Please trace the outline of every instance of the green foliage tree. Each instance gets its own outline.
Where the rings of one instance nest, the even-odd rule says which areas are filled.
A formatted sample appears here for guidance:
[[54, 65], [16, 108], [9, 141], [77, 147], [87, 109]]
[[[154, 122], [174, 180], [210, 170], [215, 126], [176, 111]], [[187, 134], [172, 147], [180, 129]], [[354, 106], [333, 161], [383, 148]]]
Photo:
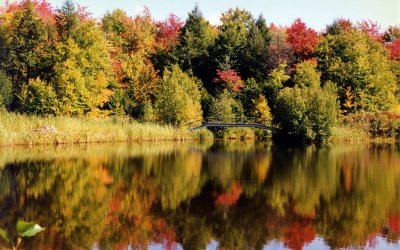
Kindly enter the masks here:
[[275, 112], [275, 120], [281, 127], [283, 132], [293, 137], [298, 141], [307, 143], [312, 142], [322, 142], [329, 139], [332, 132], [332, 128], [335, 123], [337, 113], [336, 94], [334, 86], [331, 84], [327, 84], [323, 88], [319, 87], [305, 87], [303, 88], [295, 86], [294, 88], [285, 87], [279, 94], [276, 101]]
[[299, 139], [305, 142], [315, 141], [320, 142], [328, 140], [332, 132], [332, 128], [335, 123], [337, 114], [336, 95], [335, 86], [331, 83], [327, 83], [322, 89], [320, 86], [320, 78], [321, 74], [316, 70], [316, 63], [308, 61], [296, 65], [296, 71], [293, 77], [294, 88], [285, 88], [278, 94], [275, 113], [276, 121], [281, 125], [283, 130], [289, 134], [293, 135]]
[[10, 80], [4, 71], [0, 71], [0, 109], [9, 109], [10, 107], [11, 102], [12, 98], [12, 84]]
[[215, 99], [213, 100], [210, 111], [212, 117], [232, 118], [236, 117], [233, 108], [235, 101], [232, 97], [232, 94], [226, 89], [224, 89], [222, 93]]
[[244, 112], [247, 114], [251, 113], [253, 108], [253, 100], [255, 100], [259, 97], [260, 93], [263, 93], [263, 86], [253, 78], [248, 78], [245, 82], [243, 90], [239, 93], [239, 98], [241, 101], [243, 105]]
[[111, 12], [112, 13], [108, 12], [101, 18], [102, 28], [107, 38], [112, 44], [115, 48], [127, 48], [127, 42], [123, 35], [127, 32], [132, 21], [127, 15], [126, 12], [120, 9], [116, 9]]
[[289, 80], [290, 76], [285, 73], [286, 64], [280, 64], [277, 68], [273, 69], [269, 74], [263, 90], [264, 94], [272, 108], [274, 109], [275, 103], [276, 103], [276, 99], [280, 91], [284, 86], [285, 82]]
[[74, 34], [79, 22], [79, 15], [76, 9], [75, 5], [72, 0], [65, 0], [61, 8], [56, 10], [56, 14], [55, 17], [56, 21], [56, 25], [58, 32], [60, 39], [65, 42]]
[[84, 114], [99, 115], [104, 104], [109, 101], [112, 91], [108, 89], [112, 81], [111, 76], [111, 64], [109, 56], [107, 52], [107, 43], [101, 31], [96, 24], [94, 20], [89, 19], [80, 22], [72, 38], [70, 38], [64, 43], [60, 43], [56, 48], [56, 55], [57, 61], [54, 66], [54, 70], [57, 74], [49, 83], [55, 90], [62, 109], [60, 109], [60, 114], [79, 115]]
[[33, 3], [29, 1], [25, 2], [21, 11], [16, 11], [13, 16], [7, 28], [8, 37], [6, 39], [5, 45], [8, 55], [6, 65], [7, 73], [11, 79], [13, 87], [13, 97], [11, 103], [11, 109], [16, 110], [20, 109], [21, 105], [19, 99], [17, 98], [23, 86], [29, 83], [29, 79], [37, 77], [40, 73], [40, 62], [46, 48], [46, 34], [44, 24], [35, 11]]
[[221, 18], [222, 24], [214, 45], [212, 49], [212, 54], [214, 58], [216, 68], [224, 70], [232, 69], [237, 70], [239, 69], [242, 61], [242, 54], [248, 38], [251, 27], [254, 27], [254, 19], [250, 12], [238, 8], [234, 9], [229, 9], [227, 12], [223, 13]]
[[176, 55], [179, 64], [184, 71], [192, 71], [194, 75], [204, 82], [211, 81], [212, 77], [209, 73], [210, 69], [209, 62], [209, 49], [213, 44], [216, 36], [215, 32], [207, 20], [204, 18], [197, 5], [196, 5], [194, 9], [189, 13], [184, 26], [181, 30], [181, 33], [178, 44], [174, 52]]
[[259, 81], [265, 81], [267, 77], [268, 73], [269, 61], [269, 45], [271, 38], [266, 22], [261, 14], [250, 29], [248, 37], [246, 43], [244, 47], [239, 70], [243, 78], [246, 79], [252, 77]]
[[322, 38], [322, 41], [316, 49], [316, 54], [318, 58], [318, 68], [322, 74], [322, 82], [331, 81], [337, 85], [341, 108], [344, 112], [354, 112], [358, 110], [374, 111], [391, 109], [394, 105], [396, 101], [395, 95], [396, 87], [396, 80], [395, 76], [391, 70], [386, 50], [376, 41], [363, 32], [355, 29], [350, 30], [334, 35], [329, 34]]
[[316, 70], [317, 64], [311, 61], [305, 61], [307, 62], [303, 62], [296, 65], [296, 70], [292, 80], [295, 85], [303, 88], [306, 87], [319, 87], [320, 83], [321, 73]]
[[196, 79], [183, 72], [178, 65], [175, 65], [164, 71], [164, 75], [160, 82], [160, 89], [155, 102], [155, 112], [159, 120], [165, 123], [176, 125], [184, 125], [201, 122], [202, 118], [202, 113], [200, 101], [201, 97], [200, 92], [196, 83]]
[[45, 115], [50, 114], [55, 115], [59, 113], [61, 108], [57, 99], [57, 95], [52, 86], [47, 85], [47, 84], [38, 78], [34, 80], [32, 78], [28, 85], [24, 85], [19, 96], [22, 106], [23, 110], [30, 113], [41, 115]]

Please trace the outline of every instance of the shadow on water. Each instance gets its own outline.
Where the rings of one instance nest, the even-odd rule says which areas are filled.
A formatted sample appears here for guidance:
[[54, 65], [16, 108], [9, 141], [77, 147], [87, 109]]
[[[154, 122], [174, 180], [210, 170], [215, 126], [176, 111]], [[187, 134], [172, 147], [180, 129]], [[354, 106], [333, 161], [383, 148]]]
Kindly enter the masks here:
[[0, 148], [0, 227], [11, 228], [18, 219], [32, 220], [47, 228], [42, 234], [23, 244], [25, 249], [59, 249], [94, 248], [107, 249], [146, 248], [157, 245], [165, 249], [203, 249], [212, 242], [221, 249], [261, 249], [278, 245], [290, 249], [300, 249], [307, 244], [316, 248], [371, 248], [400, 247], [400, 144], [366, 144], [317, 147], [288, 147], [266, 143], [217, 141], [201, 143], [164, 143], [83, 145], [54, 147], [12, 148]]

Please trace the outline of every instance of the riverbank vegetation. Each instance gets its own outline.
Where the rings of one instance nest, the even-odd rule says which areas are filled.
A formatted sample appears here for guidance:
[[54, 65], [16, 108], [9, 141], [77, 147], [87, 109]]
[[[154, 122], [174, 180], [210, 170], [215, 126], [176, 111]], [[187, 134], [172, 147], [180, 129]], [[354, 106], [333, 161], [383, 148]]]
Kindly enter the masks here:
[[[267, 24], [263, 16], [255, 17], [249, 12], [238, 8], [229, 10], [222, 14], [219, 26], [213, 26], [203, 16], [197, 6], [188, 14], [185, 21], [172, 14], [165, 20], [154, 20], [148, 8], [133, 18], [118, 8], [95, 20], [85, 9], [68, 0], [57, 10], [45, 1], [24, 0], [6, 4], [0, 11], [0, 108], [9, 112], [34, 115], [33, 120], [50, 116], [62, 125], [79, 117], [84, 125], [92, 117], [98, 122], [108, 123], [116, 119], [108, 117], [130, 117], [140, 129], [129, 129], [135, 131], [162, 130], [147, 137], [169, 139], [174, 127], [186, 127], [200, 124], [205, 116], [229, 117], [254, 116], [259, 123], [272, 123], [280, 128], [284, 135], [301, 142], [319, 142], [329, 140], [333, 132], [357, 130], [355, 134], [366, 133], [367, 137], [396, 138], [400, 133], [400, 91], [400, 27], [390, 27], [386, 30], [381, 30], [376, 22], [366, 21], [355, 23], [345, 19], [337, 19], [320, 33], [308, 27], [301, 19], [295, 20], [292, 25], [285, 27]], [[82, 125], [84, 129], [94, 129], [91, 134], [100, 134], [98, 126], [89, 127]], [[166, 128], [156, 125], [146, 130], [147, 125], [137, 123], [166, 124]], [[219, 133], [224, 137], [230, 137], [229, 132]], [[142, 138], [140, 134], [126, 138]]]
[[213, 139], [213, 134], [207, 130], [199, 131], [189, 134], [186, 128], [179, 128], [169, 125], [160, 125], [148, 123], [140, 123], [129, 117], [119, 117], [115, 116], [98, 118], [94, 117], [82, 117], [54, 116], [42, 117], [34, 115], [24, 115], [0, 112], [0, 146], [5, 145], [22, 145], [45, 144], [87, 143], [104, 142], [142, 141], [181, 140], [196, 140]]

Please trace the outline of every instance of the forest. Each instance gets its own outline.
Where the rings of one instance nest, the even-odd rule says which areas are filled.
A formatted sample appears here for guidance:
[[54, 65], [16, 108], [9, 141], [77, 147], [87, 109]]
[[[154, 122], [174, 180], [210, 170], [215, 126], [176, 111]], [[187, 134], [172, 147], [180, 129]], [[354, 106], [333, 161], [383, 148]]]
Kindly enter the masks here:
[[262, 15], [255, 17], [245, 9], [233, 8], [221, 14], [220, 25], [210, 25], [196, 5], [184, 21], [172, 13], [164, 20], [154, 20], [149, 9], [145, 9], [138, 15], [130, 18], [124, 10], [118, 9], [108, 12], [102, 18], [95, 18], [83, 7], [70, 0], [66, 0], [60, 8], [55, 8], [44, 0], [23, 0], [18, 2], [8, 3], [0, 9], [0, 109], [4, 112], [39, 116], [72, 117], [95, 117], [126, 116], [140, 122], [186, 127], [198, 124], [206, 117], [255, 117], [258, 123], [275, 125], [292, 138], [305, 142], [319, 142], [329, 140], [335, 129], [346, 135], [346, 128], [361, 129], [371, 137], [396, 138], [400, 133], [400, 26], [392, 26], [383, 31], [376, 22], [370, 20], [354, 23], [344, 18], [335, 20], [320, 33], [309, 27], [300, 19], [296, 19], [289, 27], [268, 24]]

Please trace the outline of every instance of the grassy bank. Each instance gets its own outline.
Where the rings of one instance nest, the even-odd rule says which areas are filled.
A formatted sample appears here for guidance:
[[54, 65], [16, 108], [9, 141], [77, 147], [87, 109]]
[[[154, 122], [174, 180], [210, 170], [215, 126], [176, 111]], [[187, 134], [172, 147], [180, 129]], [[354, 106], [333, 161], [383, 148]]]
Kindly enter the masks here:
[[146, 141], [175, 140], [187, 140], [198, 139], [210, 136], [211, 133], [207, 131], [202, 131], [195, 133], [190, 133], [184, 128], [176, 128], [172, 126], [164, 125], [139, 123], [125, 117], [116, 117], [94, 118], [84, 117], [80, 118], [66, 117], [43, 117], [22, 115], [4, 112], [0, 112], [0, 145], [24, 145], [47, 144], [89, 143], [99, 142]]
[[331, 139], [333, 142], [338, 141], [370, 141], [374, 142], [387, 141], [396, 141], [400, 139], [400, 114], [396, 112], [381, 111], [376, 113], [368, 112], [360, 112], [342, 117], [340, 120], [340, 125], [335, 126], [333, 129], [333, 135]]

